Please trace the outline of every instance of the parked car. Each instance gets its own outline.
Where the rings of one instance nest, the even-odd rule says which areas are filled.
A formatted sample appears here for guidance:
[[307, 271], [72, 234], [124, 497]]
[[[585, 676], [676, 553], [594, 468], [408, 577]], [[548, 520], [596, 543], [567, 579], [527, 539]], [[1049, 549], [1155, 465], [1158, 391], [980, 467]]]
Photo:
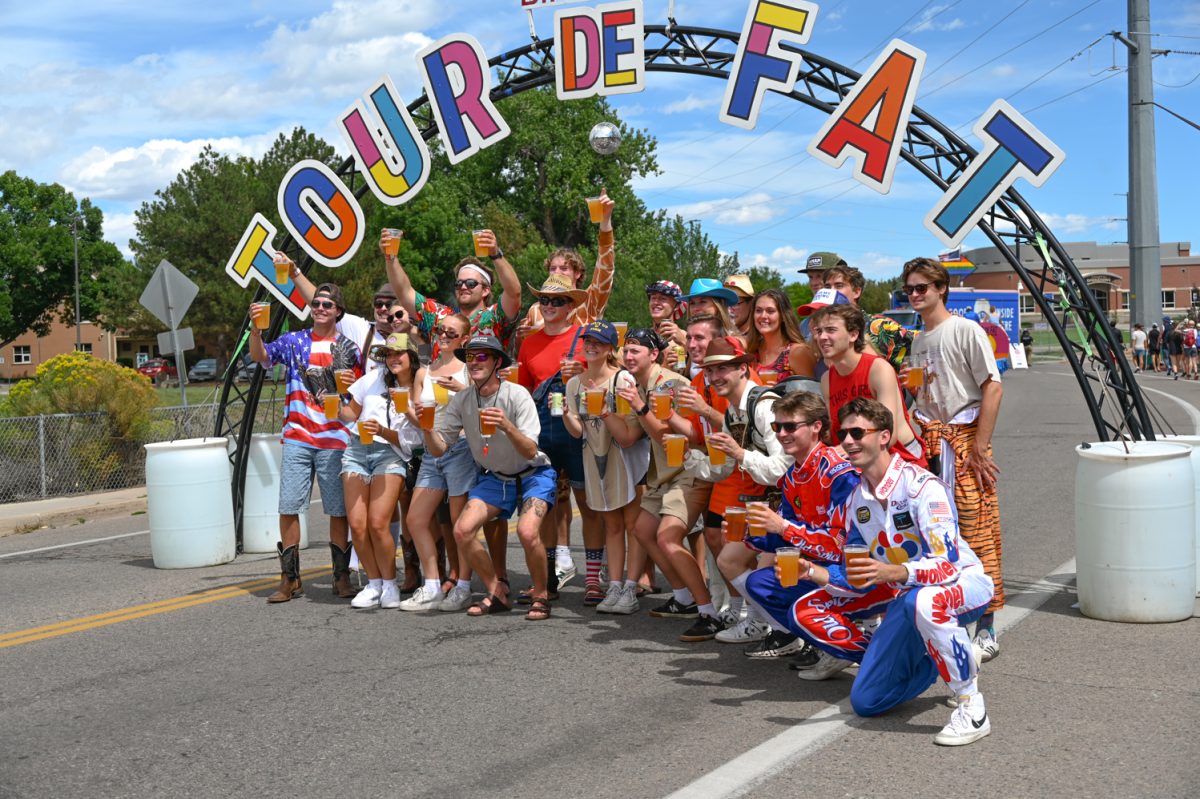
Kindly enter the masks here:
[[169, 361], [163, 358], [155, 358], [146, 361], [136, 369], [139, 373], [149, 378], [152, 382], [156, 383], [168, 380], [174, 380], [178, 378], [178, 372], [175, 366]]
[[216, 379], [217, 375], [217, 362], [215, 358], [205, 358], [195, 363], [188, 373], [188, 379], [192, 382], [202, 382]]
[[244, 355], [241, 360], [236, 375], [236, 380], [243, 382], [249, 382], [253, 376], [256, 369], [261, 368], [251, 359], [249, 355]]

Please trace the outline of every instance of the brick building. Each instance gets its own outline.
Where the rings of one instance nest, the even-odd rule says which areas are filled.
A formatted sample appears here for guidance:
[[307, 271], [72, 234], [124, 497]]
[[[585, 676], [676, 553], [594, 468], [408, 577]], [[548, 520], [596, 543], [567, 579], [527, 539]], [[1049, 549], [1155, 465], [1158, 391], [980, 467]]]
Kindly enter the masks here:
[[[1125, 244], [1099, 244], [1095, 242], [1062, 243], [1102, 308], [1123, 327], [1129, 327], [1129, 247]], [[1200, 256], [1190, 253], [1190, 242], [1172, 242], [1160, 244], [1163, 313], [1175, 317], [1180, 317], [1195, 305], [1200, 306]], [[1022, 321], [1035, 321], [1040, 315], [1032, 298], [1009, 265], [996, 248], [988, 247], [965, 251], [962, 255], [976, 266], [976, 271], [963, 279], [963, 286], [979, 289], [1015, 289], [1020, 291]], [[1020, 246], [1019, 255], [1022, 265], [1034, 274], [1042, 272], [1042, 259], [1036, 247], [1026, 244]], [[1149, 324], [1160, 320], [1134, 320]]]
[[[47, 336], [38, 336], [30, 330], [0, 350], [0, 380], [11, 381], [34, 376], [39, 365], [57, 355], [75, 351], [75, 325], [54, 321]], [[133, 367], [159, 354], [156, 339], [152, 337], [134, 337], [122, 332], [111, 333], [85, 319], [80, 326], [81, 348], [96, 357]]]

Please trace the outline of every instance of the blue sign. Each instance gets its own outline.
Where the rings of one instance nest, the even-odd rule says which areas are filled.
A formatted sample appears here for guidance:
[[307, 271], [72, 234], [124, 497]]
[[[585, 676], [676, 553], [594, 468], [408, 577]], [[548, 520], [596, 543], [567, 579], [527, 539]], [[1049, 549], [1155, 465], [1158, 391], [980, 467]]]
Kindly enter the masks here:
[[950, 289], [947, 308], [951, 313], [980, 321], [990, 321], [999, 325], [1004, 329], [1011, 341], [1019, 341], [1019, 310], [1020, 306], [1019, 293], [1015, 290], [969, 291]]

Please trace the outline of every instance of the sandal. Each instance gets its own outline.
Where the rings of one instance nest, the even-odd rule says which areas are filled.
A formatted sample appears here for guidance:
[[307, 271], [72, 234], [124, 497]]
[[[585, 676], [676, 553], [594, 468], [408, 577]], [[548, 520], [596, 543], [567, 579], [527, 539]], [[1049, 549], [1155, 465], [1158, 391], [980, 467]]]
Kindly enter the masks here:
[[538, 597], [533, 598], [529, 609], [525, 616], [525, 620], [538, 621], [550, 619], [551, 613], [551, 607], [547, 598]]
[[585, 606], [594, 606], [599, 604], [606, 598], [606, 590], [598, 583], [588, 583], [585, 588], [584, 597], [583, 602]]
[[639, 598], [643, 597], [647, 595], [652, 595], [662, 593], [658, 585], [648, 585], [644, 583], [638, 583], [636, 592], [636, 596]]
[[[522, 605], [527, 605], [532, 603], [534, 599], [532, 592], [532, 587], [520, 590], [517, 595], [516, 603]], [[549, 590], [546, 597], [550, 601], [557, 601], [559, 598], [559, 591]]]
[[511, 606], [505, 603], [495, 594], [492, 594], [471, 605], [467, 612], [468, 616], [476, 617], [500, 613], [512, 611]]

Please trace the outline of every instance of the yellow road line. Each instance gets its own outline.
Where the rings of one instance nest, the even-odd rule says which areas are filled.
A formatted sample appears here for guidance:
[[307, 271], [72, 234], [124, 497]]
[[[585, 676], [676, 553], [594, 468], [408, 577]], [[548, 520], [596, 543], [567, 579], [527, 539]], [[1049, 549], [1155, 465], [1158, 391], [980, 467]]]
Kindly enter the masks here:
[[[279, 581], [277, 577], [260, 579], [149, 603], [0, 635], [0, 649], [85, 631], [114, 624], [249, 594], [270, 587]], [[331, 566], [301, 571], [302, 578], [318, 577], [331, 573]]]

